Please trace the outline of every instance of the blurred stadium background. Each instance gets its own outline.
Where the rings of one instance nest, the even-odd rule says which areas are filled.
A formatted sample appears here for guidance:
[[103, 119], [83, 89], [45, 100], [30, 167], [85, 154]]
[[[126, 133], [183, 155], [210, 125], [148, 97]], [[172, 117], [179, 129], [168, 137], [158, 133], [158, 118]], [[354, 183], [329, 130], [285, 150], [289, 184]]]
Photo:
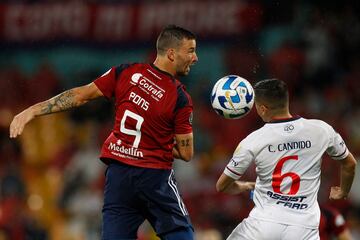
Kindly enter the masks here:
[[[177, 178], [197, 233], [197, 240], [221, 240], [248, 214], [252, 206], [248, 195], [228, 196], [215, 193], [215, 183], [240, 139], [263, 124], [254, 112], [240, 120], [225, 120], [216, 115], [209, 105], [210, 91], [214, 82], [226, 74], [237, 74], [253, 82], [264, 78], [277, 77], [287, 82], [291, 90], [292, 112], [307, 118], [321, 118], [334, 126], [343, 136], [352, 152], [360, 158], [360, 34], [359, 5], [354, 1], [268, 1], [216, 1], [200, 0], [174, 1], [56, 0], [0, 0], [0, 239], [65, 240], [99, 239], [104, 175], [104, 166], [98, 159], [100, 145], [111, 129], [113, 112], [110, 103], [100, 99], [77, 110], [39, 118], [33, 121], [18, 140], [9, 140], [8, 127], [13, 116], [25, 107], [38, 101], [44, 100], [68, 88], [90, 82], [113, 66], [122, 63], [147, 61], [153, 62], [155, 54], [155, 37], [161, 28], [171, 22], [192, 30], [198, 37], [198, 64], [193, 67], [189, 76], [182, 79], [193, 97], [194, 109], [195, 159], [190, 163], [175, 162]], [[356, 240], [360, 238], [360, 176], [358, 173], [349, 199], [331, 203], [343, 213]], [[326, 203], [330, 186], [338, 183], [338, 164], [324, 157], [323, 165], [322, 184], [319, 196], [320, 203]], [[148, 225], [144, 223], [139, 234], [141, 240], [157, 239]], [[243, 179], [255, 180], [254, 166]]]

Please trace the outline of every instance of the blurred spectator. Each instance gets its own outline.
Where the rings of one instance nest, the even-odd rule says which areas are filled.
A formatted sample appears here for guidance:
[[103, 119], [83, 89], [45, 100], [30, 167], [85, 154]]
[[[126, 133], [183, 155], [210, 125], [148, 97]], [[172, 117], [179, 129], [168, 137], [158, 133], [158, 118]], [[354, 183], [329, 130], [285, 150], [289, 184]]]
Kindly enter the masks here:
[[343, 216], [336, 208], [332, 207], [329, 205], [322, 205], [320, 206], [321, 214], [320, 223], [319, 227], [320, 239], [323, 240], [337, 239], [338, 240], [352, 240], [351, 234], [345, 220]]

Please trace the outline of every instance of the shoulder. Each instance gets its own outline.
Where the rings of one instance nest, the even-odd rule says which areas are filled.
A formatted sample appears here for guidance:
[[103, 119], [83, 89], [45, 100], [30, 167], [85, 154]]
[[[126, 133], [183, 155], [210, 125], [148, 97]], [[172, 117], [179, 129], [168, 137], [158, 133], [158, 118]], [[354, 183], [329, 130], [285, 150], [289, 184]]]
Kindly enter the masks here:
[[309, 126], [312, 127], [318, 131], [322, 131], [327, 134], [331, 134], [334, 133], [334, 130], [332, 126], [326, 122], [322, 120], [318, 119], [303, 119], [304, 123]]
[[182, 95], [189, 99], [190, 101], [191, 99], [191, 97], [189, 93], [188, 93], [186, 88], [185, 85], [180, 82], [181, 81], [176, 80], [175, 82], [176, 88], [178, 95], [178, 96], [182, 96]]
[[308, 124], [314, 125], [322, 127], [329, 127], [330, 125], [324, 121], [319, 119], [310, 119], [302, 118], [302, 121]]
[[140, 70], [145, 67], [146, 64], [142, 63], [125, 63], [114, 66], [111, 68], [114, 70], [115, 74], [115, 78], [117, 78], [126, 70], [132, 70], [130, 69], [137, 71], [135, 70]]
[[240, 145], [241, 145], [248, 148], [254, 145], [254, 144], [258, 144], [264, 136], [264, 134], [266, 131], [266, 125], [264, 125], [264, 126], [254, 131], [249, 134], [241, 141]]
[[177, 93], [177, 97], [175, 111], [186, 106], [192, 106], [192, 100], [190, 95], [187, 91], [185, 85], [180, 82], [181, 81], [175, 80], [176, 91]]

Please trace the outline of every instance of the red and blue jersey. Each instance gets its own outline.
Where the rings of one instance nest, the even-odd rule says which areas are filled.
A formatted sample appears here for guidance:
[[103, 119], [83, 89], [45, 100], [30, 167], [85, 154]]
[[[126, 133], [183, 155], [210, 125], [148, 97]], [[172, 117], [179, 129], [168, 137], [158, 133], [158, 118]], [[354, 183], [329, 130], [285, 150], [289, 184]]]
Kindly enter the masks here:
[[166, 72], [162, 71], [152, 64], [147, 64], [138, 63], [129, 65], [125, 64], [112, 68], [94, 81], [96, 85], [106, 98], [110, 99], [114, 99], [115, 107], [115, 117], [114, 128], [102, 146], [101, 154], [100, 158], [106, 162], [106, 159], [111, 159], [119, 161], [129, 165], [148, 168], [167, 169], [171, 169], [173, 160], [172, 150], [174, 146], [174, 138], [175, 134], [186, 134], [192, 132], [192, 113], [193, 109], [191, 97], [187, 92], [183, 84]]

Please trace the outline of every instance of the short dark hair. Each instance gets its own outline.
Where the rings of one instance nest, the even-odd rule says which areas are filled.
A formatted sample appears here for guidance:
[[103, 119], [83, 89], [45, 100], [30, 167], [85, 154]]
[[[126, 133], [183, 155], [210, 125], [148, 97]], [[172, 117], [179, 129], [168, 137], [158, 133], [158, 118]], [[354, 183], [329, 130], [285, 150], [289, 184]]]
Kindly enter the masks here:
[[171, 48], [175, 48], [179, 47], [182, 40], [184, 39], [193, 40], [191, 39], [196, 39], [195, 35], [191, 32], [190, 31], [175, 25], [168, 25], [162, 30], [157, 39], [156, 45], [157, 51], [158, 54], [163, 55], [166, 53], [167, 49]]
[[271, 109], [282, 109], [288, 106], [289, 101], [289, 97], [287, 85], [285, 82], [275, 78], [273, 79], [268, 79], [262, 80], [258, 82], [254, 85], [255, 97], [255, 101], [262, 103]]

